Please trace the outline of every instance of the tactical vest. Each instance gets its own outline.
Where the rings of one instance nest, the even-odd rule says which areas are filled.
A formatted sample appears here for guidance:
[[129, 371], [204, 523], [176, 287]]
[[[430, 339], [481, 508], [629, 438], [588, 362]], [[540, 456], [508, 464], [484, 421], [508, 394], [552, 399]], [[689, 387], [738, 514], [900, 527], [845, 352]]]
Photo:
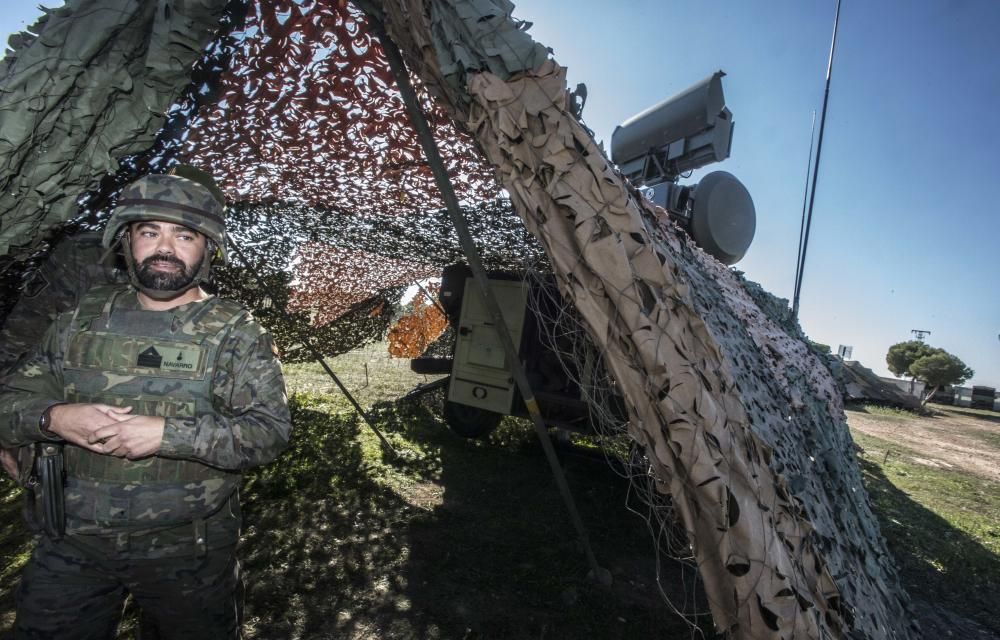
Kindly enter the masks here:
[[[214, 297], [166, 311], [150, 311], [119, 304], [134, 292], [120, 286], [94, 288], [84, 296], [72, 320], [63, 365], [65, 400], [132, 407], [132, 414], [167, 417], [193, 418], [217, 412], [212, 387], [219, 350], [230, 330], [248, 316], [248, 312], [236, 303]], [[69, 444], [65, 448], [67, 483], [65, 492], [67, 517], [80, 523], [82, 529], [138, 529], [168, 527], [201, 520], [218, 510], [239, 486], [240, 474], [214, 468], [198, 462], [153, 456], [136, 461], [95, 453]]]

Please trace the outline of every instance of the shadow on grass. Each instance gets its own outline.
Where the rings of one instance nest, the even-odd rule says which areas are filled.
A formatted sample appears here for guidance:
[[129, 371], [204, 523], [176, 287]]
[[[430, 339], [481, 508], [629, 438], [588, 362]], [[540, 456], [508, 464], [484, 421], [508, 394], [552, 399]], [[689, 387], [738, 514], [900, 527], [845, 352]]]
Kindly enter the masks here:
[[[566, 457], [566, 472], [599, 563], [612, 572], [615, 582], [609, 590], [587, 579], [588, 565], [546, 462], [529, 427], [508, 424], [489, 442], [464, 440], [448, 432], [425, 405], [409, 404], [381, 408], [378, 423], [402, 455], [394, 461], [379, 450], [378, 441], [354, 414], [340, 414], [320, 396], [296, 396], [292, 403], [294, 428], [291, 446], [275, 463], [248, 473], [243, 487], [244, 533], [241, 552], [247, 588], [245, 637], [249, 639], [458, 638], [543, 638], [712, 637], [710, 619], [702, 617], [703, 636], [670, 611], [658, 592], [652, 543], [641, 519], [626, 510], [627, 484], [601, 460]], [[7, 560], [2, 605], [7, 627], [13, 620], [12, 591], [19, 568], [12, 563], [30, 544], [19, 521], [19, 501], [13, 498], [2, 504], [4, 522], [0, 549]], [[667, 566], [662, 582], [680, 604], [707, 611], [677, 567]], [[132, 637], [128, 627], [119, 636]]]
[[947, 637], [977, 638], [989, 636], [971, 635], [950, 627], [955, 620], [940, 610], [929, 610], [939, 606], [973, 620], [996, 633], [1000, 633], [1000, 622], [995, 615], [1000, 609], [1000, 559], [989, 550], [941, 517], [914, 501], [887, 478], [877, 464], [861, 459], [860, 464], [882, 531], [895, 557], [904, 585], [912, 598], [926, 638]]
[[20, 491], [15, 483], [4, 474], [0, 474], [0, 537], [0, 556], [4, 561], [0, 569], [0, 637], [7, 637], [12, 631], [14, 619], [14, 592], [19, 581], [18, 576], [33, 547], [32, 539], [23, 524], [21, 510], [22, 500]]
[[[295, 430], [291, 446], [276, 462], [248, 476], [244, 494], [245, 531], [242, 545], [247, 586], [247, 636], [251, 638], [346, 638], [384, 635], [385, 611], [393, 618], [406, 608], [404, 567], [408, 548], [403, 525], [415, 515], [412, 507], [369, 477], [366, 458], [358, 441], [358, 421], [354, 415], [332, 415], [314, 409], [301, 399], [292, 403]], [[407, 626], [404, 637], [420, 637], [420, 624]]]
[[[446, 637], [493, 638], [553, 638], [654, 636], [659, 637], [696, 637], [687, 622], [670, 612], [657, 590], [652, 543], [640, 519], [626, 510], [627, 485], [604, 461], [585, 457], [563, 457], [566, 475], [599, 563], [613, 574], [614, 582], [610, 590], [588, 579], [589, 566], [542, 450], [529, 425], [508, 418], [487, 442], [462, 439], [448, 431], [423, 404], [405, 404], [386, 409], [381, 418], [388, 429], [431, 448], [440, 467], [429, 477], [445, 490], [430, 517], [413, 522], [408, 570], [414, 607], [427, 613]], [[673, 565], [666, 580], [680, 581], [682, 576]], [[684, 597], [684, 588], [669, 584], [672, 591]]]

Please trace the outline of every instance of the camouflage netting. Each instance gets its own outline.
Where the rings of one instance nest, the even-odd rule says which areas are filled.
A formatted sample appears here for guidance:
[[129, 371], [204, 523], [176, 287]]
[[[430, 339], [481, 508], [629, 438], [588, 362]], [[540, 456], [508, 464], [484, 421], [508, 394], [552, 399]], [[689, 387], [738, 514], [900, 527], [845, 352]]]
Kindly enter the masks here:
[[[0, 155], [3, 185], [22, 184], [27, 192], [67, 194], [60, 207], [41, 208], [30, 197], [10, 201], [0, 212], [0, 246], [8, 250], [0, 259], [1, 317], [14, 302], [21, 277], [46, 253], [48, 237], [102, 226], [120, 186], [137, 176], [180, 160], [215, 174], [230, 201], [229, 233], [250, 265], [235, 257], [232, 269], [220, 270], [220, 290], [253, 306], [268, 298], [289, 300], [287, 307], [269, 306], [257, 313], [271, 324], [287, 361], [310, 358], [297, 339], [304, 327], [324, 325], [323, 338], [313, 341], [325, 355], [334, 355], [384, 335], [407, 282], [434, 274], [462, 257], [457, 237], [442, 206], [383, 56], [357, 7], [309, 1], [287, 6], [233, 2], [205, 6], [200, 29], [190, 29], [192, 2], [164, 2], [159, 10], [126, 17], [111, 3], [70, 2], [33, 27], [42, 45], [76, 51], [83, 33], [102, 31], [80, 17], [113, 13], [119, 20], [131, 19], [130, 29], [116, 34], [113, 51], [133, 66], [100, 58], [65, 70], [48, 60], [45, 74], [37, 75], [36, 57], [47, 55], [29, 34], [11, 41], [21, 47], [10, 59], [0, 108], [1, 144], [7, 144], [7, 130], [38, 129], [29, 141], [9, 140], [10, 147], [50, 149], [48, 138], [58, 139], [66, 149], [95, 148], [86, 162], [61, 179], [66, 153], [46, 152], [54, 159], [40, 178], [23, 166], [18, 154]], [[492, 173], [472, 144], [425, 94], [422, 98], [488, 266], [508, 269], [541, 252], [493, 181]], [[130, 120], [93, 122], [94, 134], [37, 126], [56, 116], [19, 108], [32, 93], [47, 96], [48, 109], [62, 118], [99, 111], [96, 105], [124, 103], [124, 112], [142, 111], [142, 125], [159, 135], [138, 136]], [[141, 64], [153, 55], [175, 60], [171, 88], [156, 95], [116, 92], [107, 88], [145, 78]], [[162, 50], [175, 42], [145, 44], [148, 34], [176, 34], [188, 58]], [[149, 84], [165, 75], [155, 64], [148, 69]], [[109, 175], [110, 157], [121, 157], [121, 167]], [[99, 87], [86, 84], [91, 75], [102, 77]], [[201, 37], [199, 44], [184, 38], [188, 31]], [[222, 15], [222, 28], [205, 48]], [[368, 311], [342, 315], [359, 304]], [[337, 247], [336, 251], [316, 252], [318, 245]], [[265, 293], [258, 280], [262, 274], [270, 290]], [[206, 49], [198, 61], [190, 50]]]
[[834, 356], [827, 356], [827, 363], [834, 377], [839, 381], [843, 388], [843, 397], [850, 402], [872, 402], [877, 404], [894, 406], [910, 410], [920, 410], [920, 400], [915, 396], [907, 394], [894, 385], [886, 382], [876, 375], [872, 370], [865, 367], [858, 361], [844, 361]]
[[661, 223], [646, 203], [627, 187], [568, 109], [564, 70], [546, 59], [544, 51], [509, 19], [511, 6], [503, 2], [400, 2], [381, 2], [392, 38], [408, 56], [411, 67], [448, 105], [454, 118], [467, 123], [528, 226], [546, 250], [564, 295], [574, 303], [627, 399], [632, 437], [644, 446], [658, 488], [669, 493], [691, 541], [717, 625], [734, 638], [903, 638], [915, 634], [894, 567], [871, 512], [852, 453], [839, 396], [827, 370], [806, 347], [763, 314], [733, 274]]
[[28, 32], [13, 36], [9, 44], [15, 52], [5, 58], [0, 102], [0, 213], [0, 254], [20, 256], [37, 245], [41, 235], [77, 215], [79, 196], [96, 185], [99, 178], [118, 169], [118, 159], [150, 149], [163, 124], [163, 117], [191, 77], [191, 69], [216, 32], [225, 7], [225, 0], [138, 3], [130, 0], [78, 0], [46, 14]]
[[[717, 626], [732, 638], [913, 638], [902, 589], [861, 483], [838, 395], [828, 372], [802, 341], [763, 312], [736, 277], [659, 219], [608, 163], [587, 131], [567, 110], [565, 74], [510, 16], [512, 6], [503, 0], [385, 0], [367, 10], [382, 15], [420, 85], [423, 103], [486, 262], [493, 267], [515, 267], [544, 253], [567, 300], [571, 301], [627, 400], [630, 436], [643, 447], [653, 489], [667, 494], [692, 546]], [[339, 2], [216, 4], [164, 0], [113, 35], [107, 25], [127, 18], [112, 0], [76, 0], [52, 14], [38, 38], [24, 41], [0, 85], [0, 180], [0, 246], [8, 257], [1, 265], [8, 288], [33, 252], [72, 219], [74, 230], [99, 224], [119, 184], [138, 174], [180, 159], [217, 174], [232, 206], [234, 244], [243, 252], [220, 277], [219, 288], [250, 304], [294, 356], [297, 336], [308, 331], [327, 353], [387, 330], [387, 314], [407, 279], [430, 274], [460, 254], [381, 51], [361, 10]], [[47, 119], [71, 124], [75, 109], [88, 127], [46, 125]], [[189, 23], [189, 9], [198, 6], [202, 17]], [[193, 37], [175, 53], [171, 41]], [[94, 15], [95, 23], [76, 25], [83, 15]], [[190, 50], [207, 51], [197, 64]], [[207, 44], [220, 19], [224, 29]], [[32, 132], [17, 139], [7, 130]], [[173, 108], [167, 96], [183, 96]]]

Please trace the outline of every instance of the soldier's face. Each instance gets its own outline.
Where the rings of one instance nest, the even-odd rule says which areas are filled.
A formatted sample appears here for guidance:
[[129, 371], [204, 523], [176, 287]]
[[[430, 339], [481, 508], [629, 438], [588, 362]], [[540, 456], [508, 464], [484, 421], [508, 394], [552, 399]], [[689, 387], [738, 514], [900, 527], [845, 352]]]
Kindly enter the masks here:
[[133, 224], [129, 231], [132, 254], [136, 264], [136, 274], [141, 284], [150, 289], [170, 291], [186, 288], [194, 279], [206, 250], [206, 238], [201, 234], [176, 223], [160, 221], [144, 221]]

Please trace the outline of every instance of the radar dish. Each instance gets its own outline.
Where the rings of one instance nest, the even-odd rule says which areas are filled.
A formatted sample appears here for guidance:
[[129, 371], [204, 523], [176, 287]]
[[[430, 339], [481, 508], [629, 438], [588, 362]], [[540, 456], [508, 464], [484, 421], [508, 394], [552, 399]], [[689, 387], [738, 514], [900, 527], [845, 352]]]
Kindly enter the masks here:
[[744, 256], [754, 237], [756, 220], [754, 204], [746, 187], [732, 174], [722, 171], [716, 171], [706, 175], [694, 189], [691, 219], [691, 233], [695, 241], [707, 252], [725, 264], [730, 265], [735, 264]]

